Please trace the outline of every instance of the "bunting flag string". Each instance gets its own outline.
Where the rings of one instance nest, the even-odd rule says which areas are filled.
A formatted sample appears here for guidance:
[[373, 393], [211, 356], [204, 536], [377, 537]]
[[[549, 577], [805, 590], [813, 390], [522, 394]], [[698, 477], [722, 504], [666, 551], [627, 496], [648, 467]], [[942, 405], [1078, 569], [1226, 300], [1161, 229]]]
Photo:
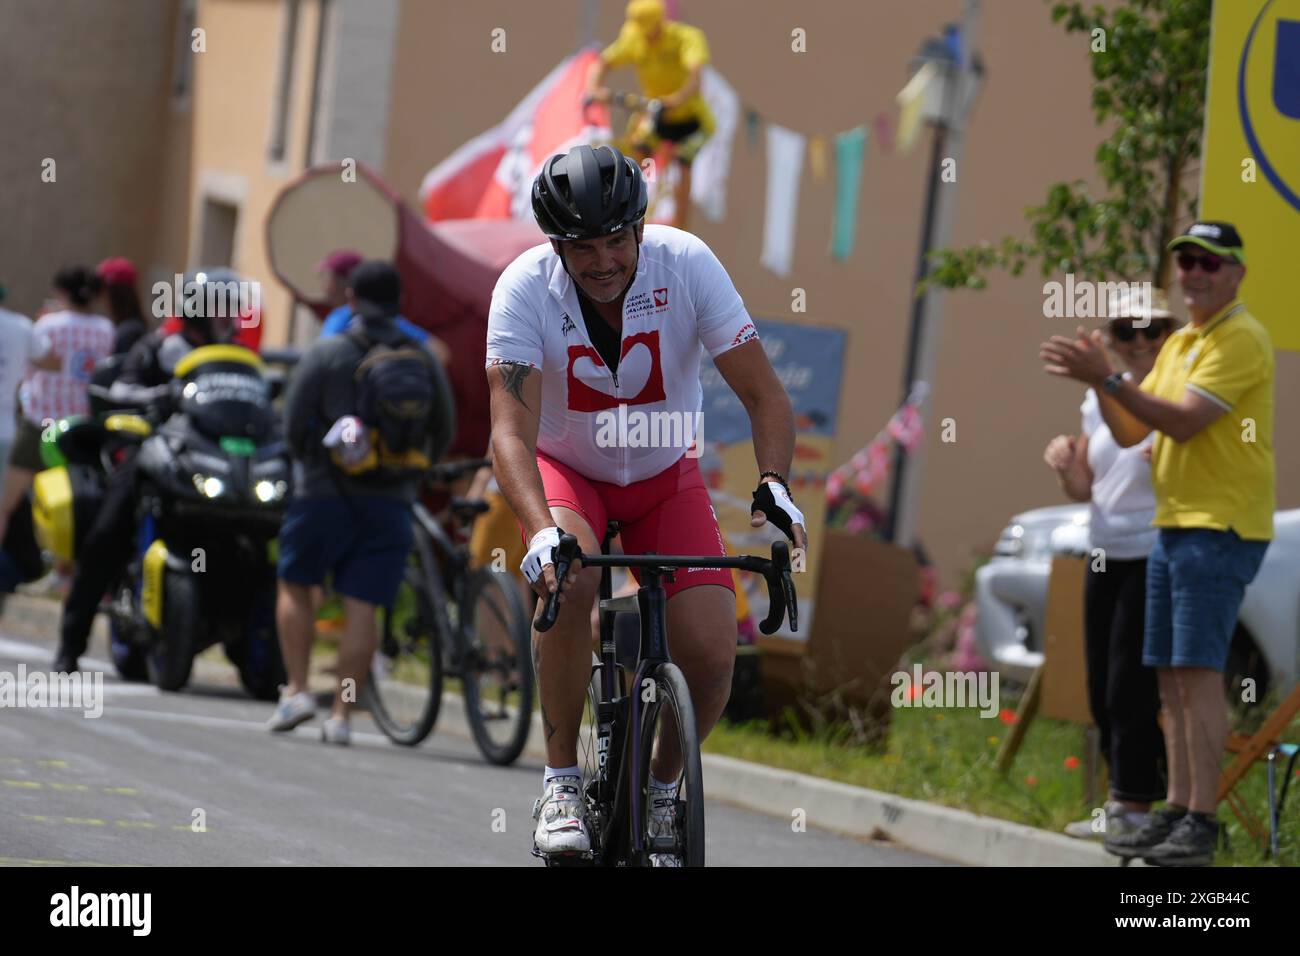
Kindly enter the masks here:
[[833, 505], [840, 503], [848, 489], [864, 498], [868, 498], [883, 485], [892, 464], [892, 447], [897, 445], [910, 452], [917, 448], [924, 436], [922, 409], [930, 388], [926, 382], [917, 382], [902, 405], [871, 441], [857, 452], [846, 462], [829, 473], [826, 479], [826, 491], [828, 502]]

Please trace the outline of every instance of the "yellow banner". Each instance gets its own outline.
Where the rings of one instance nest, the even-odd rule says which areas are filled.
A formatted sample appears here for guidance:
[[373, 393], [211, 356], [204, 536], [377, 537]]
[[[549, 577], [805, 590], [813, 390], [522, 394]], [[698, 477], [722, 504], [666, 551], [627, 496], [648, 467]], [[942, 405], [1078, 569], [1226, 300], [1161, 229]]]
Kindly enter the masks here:
[[1241, 294], [1253, 314], [1269, 329], [1275, 347], [1300, 351], [1300, 315], [1294, 290], [1296, 244], [1300, 237], [1300, 0], [1216, 0], [1213, 8], [1207, 115], [1199, 218], [1235, 223], [1244, 241], [1247, 271]]

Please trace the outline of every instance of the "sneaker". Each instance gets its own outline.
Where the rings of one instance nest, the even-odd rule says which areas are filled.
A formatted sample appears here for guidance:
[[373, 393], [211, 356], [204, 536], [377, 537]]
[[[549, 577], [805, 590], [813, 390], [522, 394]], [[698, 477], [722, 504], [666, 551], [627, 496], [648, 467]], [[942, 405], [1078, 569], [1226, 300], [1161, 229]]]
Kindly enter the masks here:
[[1102, 840], [1109, 835], [1114, 836], [1137, 831], [1146, 821], [1150, 814], [1126, 810], [1123, 804], [1116, 801], [1107, 801], [1104, 807], [1104, 817], [1099, 820], [1094, 816], [1067, 824], [1064, 828], [1064, 834], [1077, 839]]
[[1188, 812], [1174, 827], [1166, 839], [1143, 855], [1144, 862], [1158, 866], [1208, 866], [1212, 864], [1220, 827], [1217, 820], [1206, 820]]
[[51, 672], [57, 674], [63, 673], [74, 674], [79, 671], [79, 663], [77, 658], [64, 653], [59, 653], [56, 657], [51, 665]]
[[287, 695], [282, 691], [279, 702], [273, 715], [267, 723], [268, 730], [275, 732], [283, 732], [291, 730], [300, 724], [316, 717], [316, 705], [314, 696], [304, 691], [294, 695]]
[[534, 836], [535, 850], [542, 856], [589, 853], [591, 845], [585, 822], [585, 807], [580, 796], [581, 776], [566, 776], [552, 777], [548, 782], [543, 797], [535, 802], [533, 816], [538, 821]]
[[71, 588], [71, 577], [53, 569], [42, 577], [34, 581], [24, 583], [17, 585], [16, 590], [26, 595], [64, 601]]
[[1161, 808], [1150, 813], [1145, 824], [1133, 831], [1122, 833], [1107, 833], [1104, 845], [1107, 852], [1120, 857], [1129, 858], [1143, 857], [1152, 849], [1165, 841], [1177, 823], [1186, 815], [1186, 811]]
[[351, 734], [349, 721], [345, 718], [329, 717], [323, 723], [321, 729], [321, 738], [323, 742], [343, 746], [350, 745]]

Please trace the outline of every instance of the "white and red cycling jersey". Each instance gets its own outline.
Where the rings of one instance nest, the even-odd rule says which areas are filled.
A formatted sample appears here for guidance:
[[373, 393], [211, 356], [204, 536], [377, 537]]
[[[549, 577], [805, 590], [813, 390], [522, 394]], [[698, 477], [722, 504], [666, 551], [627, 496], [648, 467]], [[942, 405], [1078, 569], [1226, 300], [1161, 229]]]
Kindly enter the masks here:
[[[635, 277], [625, 293], [620, 358], [616, 375], [607, 367], [588, 336], [575, 285], [549, 243], [527, 250], [504, 270], [494, 289], [489, 317], [486, 355], [488, 367], [504, 363], [525, 363], [543, 373], [537, 450], [593, 480], [625, 486], [656, 476], [675, 464], [690, 446], [702, 403], [700, 364], [704, 349], [713, 357], [758, 337], [755, 327], [728, 273], [704, 242], [692, 234], [668, 226], [648, 225], [644, 230]], [[665, 417], [654, 414], [667, 412], [682, 441], [626, 441], [629, 418], [652, 423], [645, 435], [668, 435]]]

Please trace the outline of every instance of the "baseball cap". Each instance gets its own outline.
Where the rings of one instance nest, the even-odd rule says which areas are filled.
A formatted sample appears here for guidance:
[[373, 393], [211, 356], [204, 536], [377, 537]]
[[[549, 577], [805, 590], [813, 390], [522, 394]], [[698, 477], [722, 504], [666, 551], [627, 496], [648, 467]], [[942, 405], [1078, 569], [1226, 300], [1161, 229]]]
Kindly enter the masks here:
[[1224, 221], [1196, 221], [1184, 232], [1170, 242], [1167, 249], [1172, 250], [1181, 245], [1194, 244], [1222, 257], [1244, 264], [1244, 244], [1235, 226]]
[[136, 282], [138, 273], [135, 266], [129, 259], [120, 256], [106, 259], [97, 266], [96, 271], [100, 278], [108, 285], [132, 285]]
[[391, 264], [383, 260], [366, 260], [355, 267], [348, 276], [347, 285], [356, 299], [356, 310], [364, 317], [392, 317], [397, 315], [400, 309], [401, 289], [400, 275]]
[[328, 271], [342, 278], [346, 278], [356, 266], [362, 263], [364, 258], [361, 253], [351, 249], [339, 249], [330, 253], [316, 265], [316, 272]]

